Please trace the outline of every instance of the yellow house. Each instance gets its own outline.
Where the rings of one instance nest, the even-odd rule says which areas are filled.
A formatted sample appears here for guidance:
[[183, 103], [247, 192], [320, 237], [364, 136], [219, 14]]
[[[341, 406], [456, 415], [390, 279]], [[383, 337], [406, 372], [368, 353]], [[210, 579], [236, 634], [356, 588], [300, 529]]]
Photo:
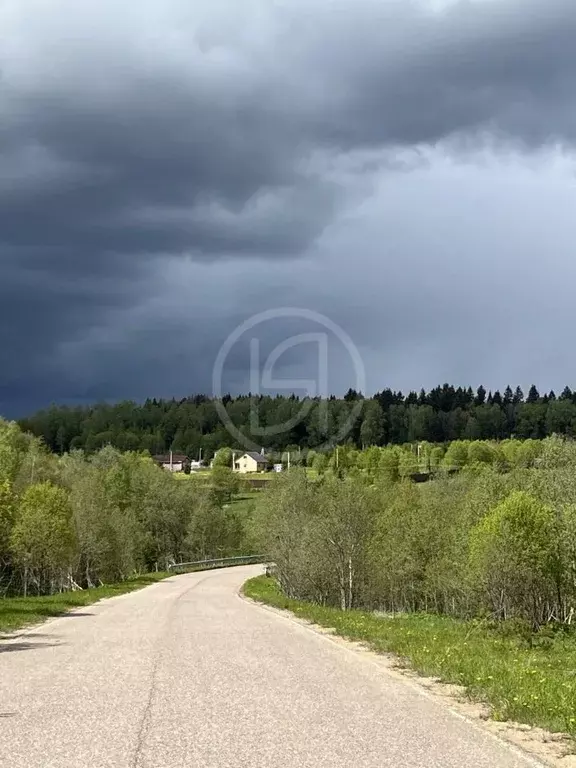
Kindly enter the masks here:
[[247, 452], [234, 460], [234, 471], [244, 474], [262, 472], [267, 469], [268, 461], [262, 454], [255, 452]]

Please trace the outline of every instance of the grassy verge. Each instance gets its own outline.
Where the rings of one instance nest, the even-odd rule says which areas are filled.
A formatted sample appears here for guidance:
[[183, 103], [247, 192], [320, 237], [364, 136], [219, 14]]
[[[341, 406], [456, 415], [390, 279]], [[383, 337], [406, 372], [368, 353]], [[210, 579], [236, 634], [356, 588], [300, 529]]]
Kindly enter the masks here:
[[119, 583], [96, 588], [47, 596], [20, 598], [6, 598], [0, 599], [0, 632], [12, 632], [28, 625], [40, 622], [49, 618], [59, 616], [74, 608], [92, 604], [102, 599], [124, 594], [147, 586], [168, 577], [170, 573], [161, 572], [144, 575]]
[[398, 655], [403, 663], [423, 675], [440, 678], [444, 682], [464, 686], [471, 699], [483, 701], [490, 705], [495, 720], [510, 720], [576, 736], [576, 635], [563, 633], [540, 638], [536, 636], [531, 645], [525, 638], [504, 629], [497, 630], [480, 621], [460, 621], [433, 615], [400, 615], [393, 617], [380, 617], [368, 612], [353, 611], [347, 612], [286, 598], [273, 579], [263, 576], [249, 580], [244, 586], [244, 594], [251, 598], [291, 612], [302, 618], [324, 627], [332, 627], [341, 636], [365, 643], [378, 652], [391, 652]]

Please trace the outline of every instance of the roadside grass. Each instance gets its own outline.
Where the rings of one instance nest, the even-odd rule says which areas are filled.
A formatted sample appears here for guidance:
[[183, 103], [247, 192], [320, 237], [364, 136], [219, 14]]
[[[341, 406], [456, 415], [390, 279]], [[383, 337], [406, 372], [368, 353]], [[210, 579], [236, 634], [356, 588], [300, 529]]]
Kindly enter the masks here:
[[246, 581], [242, 591], [247, 597], [283, 609], [323, 627], [333, 628], [338, 635], [364, 643], [379, 653], [390, 652], [398, 656], [400, 665], [410, 667], [422, 675], [437, 678], [443, 682], [463, 686], [471, 700], [482, 701], [490, 706], [493, 720], [510, 720], [576, 736], [576, 634], [561, 631], [528, 637], [506, 626], [498, 628], [480, 620], [465, 621], [429, 614], [403, 614], [383, 616], [368, 612], [340, 610], [286, 598], [281, 592], [275, 580], [264, 575]]
[[123, 582], [90, 589], [81, 590], [46, 596], [38, 596], [11, 598], [0, 598], [0, 632], [12, 632], [29, 625], [38, 623], [49, 618], [63, 615], [72, 609], [92, 604], [102, 599], [124, 594], [151, 585], [174, 574], [164, 572], [145, 574]]

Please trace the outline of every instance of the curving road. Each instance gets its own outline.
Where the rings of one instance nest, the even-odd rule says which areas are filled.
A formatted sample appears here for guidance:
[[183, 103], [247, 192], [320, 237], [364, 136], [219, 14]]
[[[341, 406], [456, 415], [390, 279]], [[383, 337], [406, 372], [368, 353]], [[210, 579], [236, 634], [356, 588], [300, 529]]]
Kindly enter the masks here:
[[357, 653], [278, 614], [242, 600], [236, 593], [244, 579], [262, 571], [260, 566], [176, 576], [138, 592], [104, 601], [0, 643], [0, 766], [19, 768], [298, 768], [525, 768], [536, 765], [411, 685], [391, 675], [367, 654]]

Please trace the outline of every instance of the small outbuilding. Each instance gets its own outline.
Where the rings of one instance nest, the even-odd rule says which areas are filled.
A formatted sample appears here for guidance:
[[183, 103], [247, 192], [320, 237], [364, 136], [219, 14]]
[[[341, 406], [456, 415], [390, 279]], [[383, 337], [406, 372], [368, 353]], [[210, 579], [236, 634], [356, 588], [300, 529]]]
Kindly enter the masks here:
[[171, 453], [164, 455], [157, 455], [153, 456], [153, 460], [160, 466], [169, 471], [176, 472], [180, 472], [184, 471], [185, 465], [190, 463], [188, 458], [186, 455], [177, 453]]

